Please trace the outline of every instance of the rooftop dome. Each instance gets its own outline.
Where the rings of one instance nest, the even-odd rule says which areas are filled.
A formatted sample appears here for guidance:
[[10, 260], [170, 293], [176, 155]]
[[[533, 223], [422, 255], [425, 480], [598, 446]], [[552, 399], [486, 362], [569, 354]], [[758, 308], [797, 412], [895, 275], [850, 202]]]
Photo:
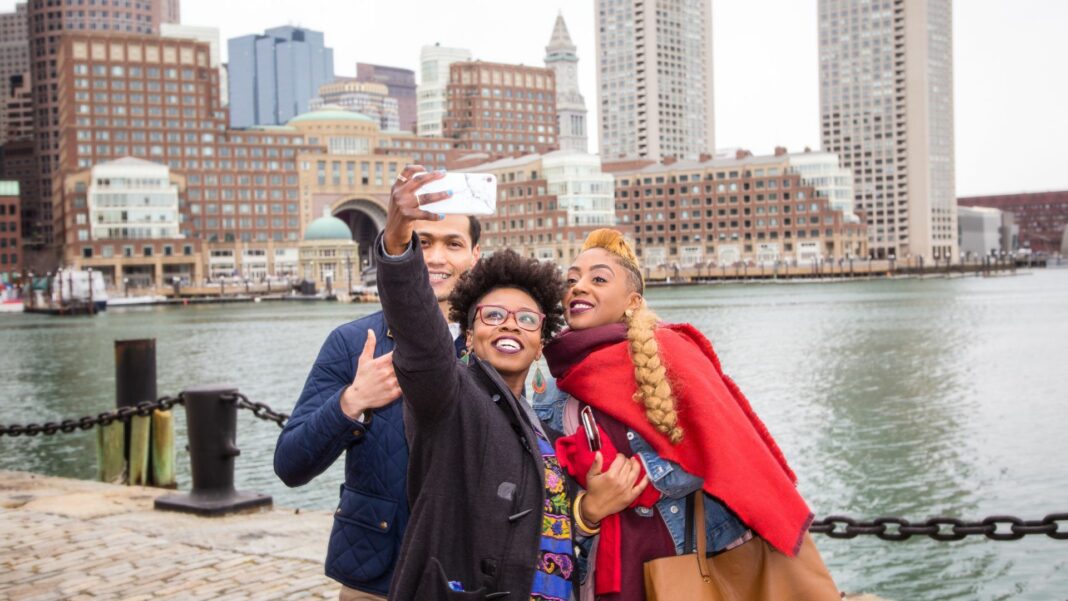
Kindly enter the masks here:
[[352, 233], [344, 221], [332, 216], [325, 215], [311, 222], [304, 233], [304, 241], [331, 240], [352, 240]]
[[365, 122], [377, 123], [377, 120], [361, 113], [345, 110], [335, 105], [312, 111], [298, 115], [289, 120], [287, 125], [317, 121], [342, 121]]

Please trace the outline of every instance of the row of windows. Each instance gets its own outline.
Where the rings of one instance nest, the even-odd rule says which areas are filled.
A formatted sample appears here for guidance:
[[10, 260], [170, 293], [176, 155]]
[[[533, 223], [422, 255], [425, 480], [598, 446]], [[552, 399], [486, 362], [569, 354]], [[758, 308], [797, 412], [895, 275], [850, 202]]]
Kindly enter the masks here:
[[[225, 218], [215, 218], [209, 217], [202, 220], [194, 217], [191, 221], [193, 228], [200, 230], [202, 222], [205, 229], [225, 228], [237, 228], [245, 230], [254, 229], [266, 229], [268, 226], [267, 218]], [[273, 229], [294, 229], [299, 228], [299, 218], [293, 217], [284, 219], [276, 217], [277, 218], [270, 218], [269, 226]]]
[[163, 78], [168, 79], [178, 79], [180, 74], [181, 79], [191, 80], [196, 78], [196, 70], [191, 68], [184, 68], [180, 69], [172, 67], [161, 68], [157, 67], [150, 67], [144, 68], [136, 66], [112, 65], [95, 64], [75, 63], [72, 71], [77, 75], [86, 75], [91, 74], [96, 77], [103, 77], [107, 76], [116, 77], [142, 78], [157, 79]]
[[[153, 244], [145, 244], [140, 247], [140, 256], [147, 257], [154, 257], [157, 246]], [[105, 258], [111, 258], [115, 256], [115, 247], [111, 244], [100, 246], [100, 257]], [[134, 245], [124, 245], [121, 250], [123, 257], [134, 257], [137, 250]], [[162, 256], [175, 256], [175, 247], [170, 244], [166, 244], [161, 247]], [[82, 258], [94, 258], [94, 248], [86, 246], [82, 248]], [[182, 256], [191, 256], [193, 253], [193, 245], [182, 245]]]
[[224, 203], [220, 204], [208, 203], [204, 204], [194, 203], [189, 206], [190, 212], [195, 215], [203, 212], [209, 214], [215, 214], [220, 212], [224, 214], [253, 214], [262, 215], [271, 214], [280, 215], [286, 212], [290, 214], [296, 214], [299, 209], [297, 203], [289, 203], [284, 205], [280, 203], [269, 204], [263, 203], [241, 203], [236, 205], [232, 203]]

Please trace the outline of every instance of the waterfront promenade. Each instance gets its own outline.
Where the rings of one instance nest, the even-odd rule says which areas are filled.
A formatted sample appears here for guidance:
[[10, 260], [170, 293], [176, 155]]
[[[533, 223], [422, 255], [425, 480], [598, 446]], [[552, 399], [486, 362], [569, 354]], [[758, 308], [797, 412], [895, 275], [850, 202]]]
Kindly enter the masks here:
[[[322, 560], [331, 523], [330, 512], [277, 509], [224, 517], [209, 518], [152, 510], [152, 500], [170, 490], [115, 485], [0, 470], [0, 537], [6, 542], [0, 550], [0, 598], [11, 601], [172, 599], [232, 601], [260, 599], [337, 599], [339, 586], [323, 574]], [[869, 595], [851, 595], [850, 601], [884, 601]]]
[[204, 518], [152, 509], [153, 498], [172, 491], [115, 485], [0, 470], [0, 539], [6, 541], [0, 550], [0, 598], [12, 601], [107, 599], [167, 599], [235, 601], [257, 599], [337, 599], [339, 586], [324, 575], [322, 562], [331, 523], [330, 512], [276, 510], [217, 518]]

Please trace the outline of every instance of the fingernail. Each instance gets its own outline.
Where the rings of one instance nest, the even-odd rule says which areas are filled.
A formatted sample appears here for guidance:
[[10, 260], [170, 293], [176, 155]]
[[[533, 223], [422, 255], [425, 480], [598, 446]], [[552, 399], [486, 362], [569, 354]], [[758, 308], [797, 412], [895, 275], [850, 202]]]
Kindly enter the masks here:
[[450, 190], [447, 190], [447, 194], [450, 196], [454, 195], [453, 194], [453, 192], [450, 188]]
[[445, 214], [443, 213], [438, 213], [438, 218], [442, 220], [445, 218]]

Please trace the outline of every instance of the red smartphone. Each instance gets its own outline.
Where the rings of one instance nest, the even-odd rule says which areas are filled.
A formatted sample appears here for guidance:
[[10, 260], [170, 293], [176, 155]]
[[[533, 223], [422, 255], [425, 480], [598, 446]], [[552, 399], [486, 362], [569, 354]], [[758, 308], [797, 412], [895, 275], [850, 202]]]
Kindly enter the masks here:
[[585, 431], [590, 450], [594, 452], [601, 450], [601, 442], [599, 430], [593, 415], [592, 409], [587, 405], [580, 412], [581, 421]]

